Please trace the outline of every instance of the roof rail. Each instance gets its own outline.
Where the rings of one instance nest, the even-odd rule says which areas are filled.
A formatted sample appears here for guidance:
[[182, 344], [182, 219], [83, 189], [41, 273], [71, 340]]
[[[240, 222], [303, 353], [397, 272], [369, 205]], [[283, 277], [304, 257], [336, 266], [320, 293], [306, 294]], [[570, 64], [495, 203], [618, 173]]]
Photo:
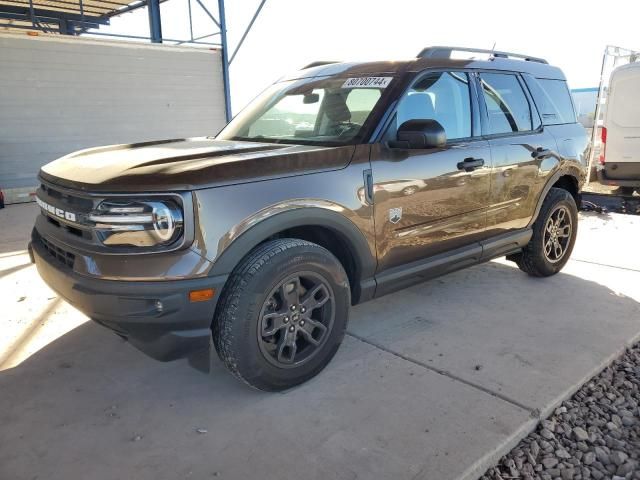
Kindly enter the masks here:
[[490, 54], [495, 58], [509, 58], [509, 57], [522, 59], [526, 61], [548, 64], [548, 61], [542, 58], [534, 57], [515, 53], [484, 49], [446, 46], [435, 46], [424, 48], [417, 56], [417, 58], [450, 58], [453, 51]]
[[339, 63], [341, 62], [337, 61], [314, 61], [303, 67], [302, 70], [315, 67], [332, 64]]

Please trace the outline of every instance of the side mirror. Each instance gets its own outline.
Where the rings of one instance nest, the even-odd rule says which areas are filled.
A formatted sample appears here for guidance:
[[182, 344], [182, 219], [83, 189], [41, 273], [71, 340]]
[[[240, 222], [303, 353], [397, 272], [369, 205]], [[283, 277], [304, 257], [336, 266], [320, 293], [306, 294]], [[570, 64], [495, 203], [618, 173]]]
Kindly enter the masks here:
[[435, 120], [429, 119], [413, 119], [407, 121], [400, 125], [397, 132], [397, 140], [389, 142], [389, 146], [393, 148], [420, 149], [440, 148], [446, 146], [446, 134], [444, 129], [440, 123]]

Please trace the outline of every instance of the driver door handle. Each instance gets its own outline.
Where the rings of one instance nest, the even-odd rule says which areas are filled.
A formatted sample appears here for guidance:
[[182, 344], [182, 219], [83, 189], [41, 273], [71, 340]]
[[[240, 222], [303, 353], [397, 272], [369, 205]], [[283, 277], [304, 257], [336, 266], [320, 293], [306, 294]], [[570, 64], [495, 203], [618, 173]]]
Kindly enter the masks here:
[[481, 167], [484, 166], [484, 159], [478, 159], [471, 157], [465, 159], [457, 164], [457, 168], [464, 171], [469, 172]]

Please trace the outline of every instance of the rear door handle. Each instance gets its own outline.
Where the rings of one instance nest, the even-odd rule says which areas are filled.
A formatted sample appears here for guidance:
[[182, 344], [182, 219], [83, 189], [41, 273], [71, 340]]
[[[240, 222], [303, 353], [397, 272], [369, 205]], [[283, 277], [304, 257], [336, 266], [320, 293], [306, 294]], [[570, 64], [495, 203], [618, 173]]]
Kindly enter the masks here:
[[533, 152], [532, 153], [532, 157], [533, 157], [538, 160], [542, 160], [547, 158], [552, 155], [551, 154], [551, 150], [543, 148], [544, 147], [539, 147]]
[[457, 164], [457, 168], [464, 171], [469, 172], [481, 167], [484, 166], [484, 159], [478, 159], [470, 157], [465, 159]]

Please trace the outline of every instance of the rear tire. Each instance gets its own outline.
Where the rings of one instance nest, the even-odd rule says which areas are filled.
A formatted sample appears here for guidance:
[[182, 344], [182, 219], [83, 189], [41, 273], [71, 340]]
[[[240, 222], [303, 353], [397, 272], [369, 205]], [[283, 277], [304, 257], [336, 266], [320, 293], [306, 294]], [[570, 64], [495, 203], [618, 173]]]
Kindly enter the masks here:
[[220, 358], [232, 374], [254, 388], [267, 391], [281, 391], [302, 383], [317, 375], [329, 362], [335, 354], [345, 334], [350, 304], [350, 291], [348, 278], [340, 262], [326, 249], [313, 243], [296, 239], [276, 239], [260, 245], [247, 255], [233, 271], [223, 292], [212, 327], [214, 344]]
[[546, 277], [558, 273], [568, 261], [572, 252], [577, 234], [578, 220], [577, 208], [574, 198], [567, 190], [552, 187], [544, 201], [538, 216], [532, 227], [533, 233], [531, 240], [521, 253], [509, 257], [509, 259], [514, 260], [521, 270], [532, 276], [539, 277]]

